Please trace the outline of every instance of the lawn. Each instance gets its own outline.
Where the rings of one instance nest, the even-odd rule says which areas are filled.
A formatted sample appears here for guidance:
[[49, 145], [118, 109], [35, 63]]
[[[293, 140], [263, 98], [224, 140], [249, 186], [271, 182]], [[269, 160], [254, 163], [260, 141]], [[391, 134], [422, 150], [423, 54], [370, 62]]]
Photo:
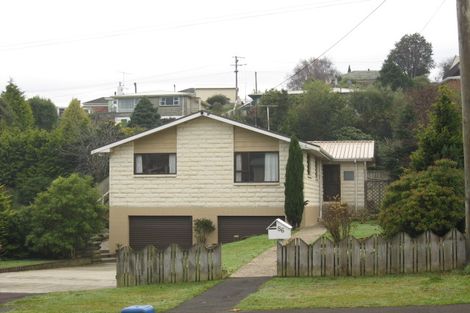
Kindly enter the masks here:
[[226, 244], [222, 245], [222, 266], [224, 273], [228, 275], [234, 272], [242, 266], [252, 260], [252, 259], [276, 244], [276, 240], [269, 240], [266, 234], [252, 237], [239, 241]]
[[7, 268], [9, 268], [23, 266], [35, 265], [40, 264], [53, 262], [55, 261], [49, 260], [0, 260], [0, 269]]
[[104, 289], [76, 292], [66, 292], [52, 293], [25, 298], [7, 304], [4, 306], [13, 308], [15, 313], [34, 313], [38, 312], [59, 313], [80, 313], [84, 312], [91, 313], [105, 313], [120, 312], [122, 308], [132, 305], [139, 304], [148, 304], [152, 305], [160, 312], [166, 311], [191, 298], [199, 294], [218, 283], [218, 281], [198, 283], [187, 283], [156, 285], [125, 288]]
[[340, 278], [275, 278], [267, 283], [256, 293], [243, 300], [237, 307], [243, 310], [264, 310], [296, 308], [368, 307], [396, 306], [417, 305], [432, 305], [470, 303], [470, 275], [465, 275], [458, 273], [448, 273], [446, 274], [410, 275], [404, 276], [368, 277], [354, 278], [350, 277]]
[[369, 237], [373, 235], [379, 234], [382, 232], [382, 228], [374, 221], [369, 221], [365, 223], [355, 222], [353, 222], [351, 226], [351, 235], [358, 239]]

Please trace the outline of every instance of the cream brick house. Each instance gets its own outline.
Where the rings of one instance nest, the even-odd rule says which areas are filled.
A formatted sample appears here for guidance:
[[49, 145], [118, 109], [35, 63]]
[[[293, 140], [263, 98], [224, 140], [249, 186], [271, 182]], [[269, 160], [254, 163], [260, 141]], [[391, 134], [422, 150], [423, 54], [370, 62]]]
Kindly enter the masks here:
[[[277, 217], [284, 217], [284, 189], [285, 169], [288, 156], [289, 138], [278, 134], [244, 124], [206, 112], [201, 111], [184, 117], [170, 123], [97, 149], [91, 153], [110, 153], [110, 249], [114, 250], [117, 245], [130, 245], [137, 249], [149, 244], [164, 246], [174, 242], [186, 247], [194, 242], [193, 221], [198, 218], [210, 218], [218, 228], [209, 236], [209, 242], [227, 242], [255, 234], [264, 233], [267, 226]], [[366, 163], [373, 160], [373, 142], [337, 142], [334, 147], [324, 142], [300, 142], [304, 155], [304, 198], [309, 201], [304, 211], [303, 226], [312, 225], [318, 222], [324, 201], [333, 195], [324, 192], [341, 194], [343, 200], [356, 208], [364, 207], [364, 178], [366, 174]], [[338, 146], [350, 147], [354, 146], [349, 154], [340, 154], [336, 152]], [[334, 180], [325, 174], [337, 176]]]

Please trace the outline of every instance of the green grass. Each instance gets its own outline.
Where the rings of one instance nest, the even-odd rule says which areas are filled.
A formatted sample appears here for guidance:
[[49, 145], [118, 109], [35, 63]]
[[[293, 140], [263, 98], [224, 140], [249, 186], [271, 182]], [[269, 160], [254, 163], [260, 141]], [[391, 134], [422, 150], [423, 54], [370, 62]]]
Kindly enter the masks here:
[[382, 228], [374, 221], [368, 221], [367, 223], [353, 222], [351, 226], [351, 235], [358, 239], [369, 237], [373, 235], [379, 234], [382, 232]]
[[41, 264], [53, 262], [55, 261], [49, 260], [0, 260], [0, 269], [7, 268], [17, 267], [21, 266], [25, 266]]
[[470, 275], [464, 275], [460, 273], [419, 275], [351, 278], [276, 278], [266, 283], [259, 291], [243, 300], [237, 307], [242, 310], [271, 310], [278, 309], [311, 308], [358, 307], [373, 307], [419, 305], [435, 305], [465, 303], [470, 303]]
[[252, 237], [239, 241], [226, 244], [222, 245], [222, 267], [226, 274], [228, 275], [234, 272], [242, 266], [252, 260], [252, 259], [268, 249], [274, 246], [276, 242], [275, 240], [269, 240], [266, 234]]
[[12, 312], [19, 313], [34, 313], [38, 312], [59, 313], [80, 313], [84, 312], [91, 313], [105, 313], [120, 312], [122, 308], [133, 305], [140, 304], [148, 304], [152, 305], [160, 312], [166, 311], [191, 298], [203, 292], [218, 283], [217, 281], [210, 282], [169, 284], [122, 288], [104, 289], [75, 292], [66, 292], [52, 293], [30, 297], [14, 301], [3, 306], [9, 308], [13, 308]]

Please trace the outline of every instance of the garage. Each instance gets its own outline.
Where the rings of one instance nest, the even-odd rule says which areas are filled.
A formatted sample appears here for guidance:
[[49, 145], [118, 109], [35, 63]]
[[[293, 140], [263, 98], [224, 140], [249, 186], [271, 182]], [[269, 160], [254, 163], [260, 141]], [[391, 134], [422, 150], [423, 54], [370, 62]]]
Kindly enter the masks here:
[[153, 245], [160, 249], [164, 249], [174, 242], [184, 248], [190, 248], [192, 245], [192, 216], [129, 216], [129, 243], [132, 248], [137, 250], [143, 248], [148, 245]]
[[218, 233], [219, 243], [226, 243], [236, 241], [250, 236], [262, 234], [266, 234], [267, 232], [266, 228], [277, 218], [280, 218], [284, 220], [284, 216], [218, 216]]

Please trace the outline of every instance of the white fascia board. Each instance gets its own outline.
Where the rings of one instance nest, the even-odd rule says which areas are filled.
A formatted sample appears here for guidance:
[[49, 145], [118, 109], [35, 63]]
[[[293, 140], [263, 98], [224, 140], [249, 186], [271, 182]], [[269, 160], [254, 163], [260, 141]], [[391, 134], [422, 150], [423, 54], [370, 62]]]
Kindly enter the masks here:
[[195, 113], [161, 126], [153, 129], [148, 130], [133, 136], [124, 139], [107, 145], [96, 149], [91, 151], [91, 154], [102, 153], [109, 153], [111, 149], [115, 147], [138, 139], [167, 129], [184, 122], [189, 121], [196, 118], [200, 116], [200, 113]]

